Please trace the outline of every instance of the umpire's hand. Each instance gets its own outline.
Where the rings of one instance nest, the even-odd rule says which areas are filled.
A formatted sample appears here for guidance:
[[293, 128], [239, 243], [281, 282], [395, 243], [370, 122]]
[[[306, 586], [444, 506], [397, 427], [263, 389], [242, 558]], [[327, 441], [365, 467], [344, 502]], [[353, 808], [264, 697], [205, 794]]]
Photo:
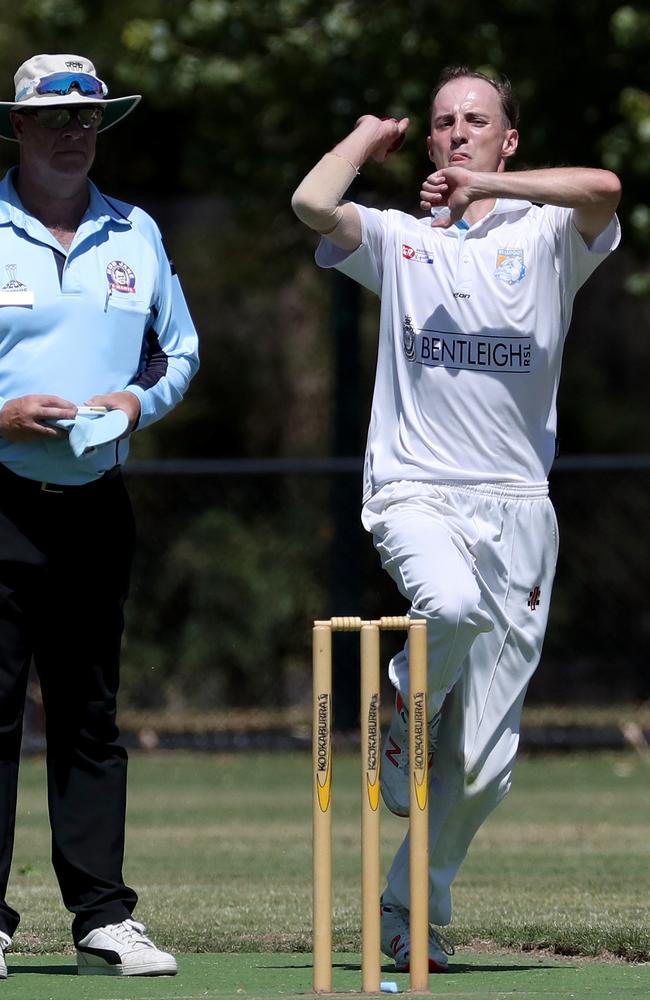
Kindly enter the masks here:
[[61, 419], [74, 419], [77, 411], [76, 404], [56, 396], [33, 394], [8, 400], [0, 410], [0, 436], [15, 442], [35, 440], [45, 437], [60, 438], [67, 436], [67, 432], [52, 426], [46, 422]]
[[122, 437], [126, 437], [130, 433], [136, 428], [140, 418], [141, 407], [139, 399], [134, 393], [127, 391], [112, 392], [114, 393], [99, 394], [86, 401], [85, 405], [96, 406], [105, 406], [108, 410], [121, 409], [126, 413], [129, 420], [129, 424], [127, 429]]

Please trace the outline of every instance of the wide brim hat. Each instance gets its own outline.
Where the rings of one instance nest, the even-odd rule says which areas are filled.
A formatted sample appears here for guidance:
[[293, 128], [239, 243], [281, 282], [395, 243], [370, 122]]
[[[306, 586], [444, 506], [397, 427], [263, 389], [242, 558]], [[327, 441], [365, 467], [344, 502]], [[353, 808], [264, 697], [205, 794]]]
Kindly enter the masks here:
[[[93, 63], [85, 57], [68, 54], [40, 54], [32, 57], [21, 65], [14, 76], [15, 98], [13, 102], [0, 102], [0, 137], [17, 142], [10, 118], [10, 111], [20, 111], [25, 108], [42, 108], [56, 106], [76, 106], [89, 104], [102, 107], [105, 112], [98, 132], [105, 131], [128, 115], [140, 101], [142, 95], [133, 95], [117, 98], [107, 98], [108, 86], [98, 77]], [[45, 92], [55, 86], [68, 91], [55, 93]]]

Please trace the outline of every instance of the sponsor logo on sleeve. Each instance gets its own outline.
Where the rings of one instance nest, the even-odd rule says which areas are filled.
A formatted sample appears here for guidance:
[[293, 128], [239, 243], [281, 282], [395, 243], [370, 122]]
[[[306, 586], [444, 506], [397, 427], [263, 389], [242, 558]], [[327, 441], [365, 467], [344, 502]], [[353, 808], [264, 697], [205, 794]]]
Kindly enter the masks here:
[[407, 244], [402, 244], [402, 255], [405, 260], [432, 265], [434, 262], [433, 254], [429, 251], [422, 248], [415, 248]]

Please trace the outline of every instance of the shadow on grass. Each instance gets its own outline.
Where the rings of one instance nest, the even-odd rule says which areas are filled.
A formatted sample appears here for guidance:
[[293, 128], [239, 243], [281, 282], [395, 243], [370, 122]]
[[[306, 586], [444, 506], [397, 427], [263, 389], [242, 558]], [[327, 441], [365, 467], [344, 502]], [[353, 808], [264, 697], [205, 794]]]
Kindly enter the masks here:
[[[537, 961], [529, 964], [500, 964], [496, 965], [466, 964], [459, 962], [453, 962], [449, 967], [447, 972], [431, 973], [434, 978], [450, 974], [485, 972], [485, 973], [526, 972], [543, 969], [563, 972], [575, 968], [573, 965], [552, 963], [548, 964]], [[361, 972], [361, 963], [334, 962], [332, 968], [342, 971], [355, 972]], [[261, 968], [299, 969], [312, 968], [311, 964], [300, 965], [287, 963], [283, 965], [265, 966], [257, 966]], [[394, 965], [386, 964], [381, 966], [381, 972], [392, 975], [408, 975], [408, 973], [398, 972]]]
[[8, 971], [10, 979], [13, 975], [24, 974], [57, 975], [76, 976], [78, 976], [76, 963], [69, 966], [54, 965], [24, 966], [10, 963]]

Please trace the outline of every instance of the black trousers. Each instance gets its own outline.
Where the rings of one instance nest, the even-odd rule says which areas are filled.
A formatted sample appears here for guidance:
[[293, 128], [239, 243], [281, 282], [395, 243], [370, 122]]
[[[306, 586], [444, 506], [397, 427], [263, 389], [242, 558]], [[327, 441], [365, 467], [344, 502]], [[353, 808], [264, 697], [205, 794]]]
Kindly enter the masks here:
[[28, 673], [32, 658], [40, 680], [46, 719], [48, 805], [52, 837], [52, 861], [65, 905], [74, 915], [72, 934], [76, 942], [93, 928], [129, 918], [138, 898], [124, 883], [122, 873], [125, 827], [127, 754], [117, 742], [116, 708], [124, 603], [127, 595], [134, 543], [134, 525], [130, 502], [120, 474], [110, 475], [92, 484], [51, 492], [0, 467], [0, 929], [13, 936], [20, 916], [5, 900], [13, 851], [19, 759]]

